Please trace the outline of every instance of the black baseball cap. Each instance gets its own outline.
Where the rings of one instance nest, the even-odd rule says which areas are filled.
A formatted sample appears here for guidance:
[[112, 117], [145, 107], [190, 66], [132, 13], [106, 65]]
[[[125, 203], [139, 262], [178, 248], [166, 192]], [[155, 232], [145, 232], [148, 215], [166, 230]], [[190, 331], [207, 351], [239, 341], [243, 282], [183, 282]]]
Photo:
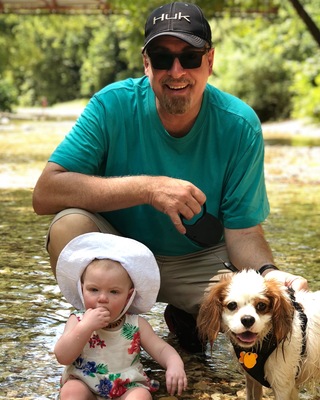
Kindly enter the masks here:
[[178, 2], [174, 2], [162, 6], [154, 10], [147, 19], [145, 27], [145, 40], [142, 52], [145, 50], [152, 40], [158, 37], [167, 35], [178, 38], [197, 48], [201, 48], [207, 45], [212, 46], [211, 29], [209, 23], [205, 18], [201, 9], [197, 5], [188, 3]]

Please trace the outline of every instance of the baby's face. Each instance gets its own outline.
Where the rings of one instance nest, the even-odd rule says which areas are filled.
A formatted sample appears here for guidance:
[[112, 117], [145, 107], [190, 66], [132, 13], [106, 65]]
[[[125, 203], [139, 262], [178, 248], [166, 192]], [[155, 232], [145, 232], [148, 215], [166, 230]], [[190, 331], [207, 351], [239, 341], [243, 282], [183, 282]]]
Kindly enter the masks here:
[[95, 260], [89, 264], [84, 273], [82, 279], [82, 287], [85, 309], [102, 307], [108, 309], [111, 315], [111, 321], [117, 318], [127, 303], [133, 291], [133, 285], [129, 275], [119, 262], [106, 259]]

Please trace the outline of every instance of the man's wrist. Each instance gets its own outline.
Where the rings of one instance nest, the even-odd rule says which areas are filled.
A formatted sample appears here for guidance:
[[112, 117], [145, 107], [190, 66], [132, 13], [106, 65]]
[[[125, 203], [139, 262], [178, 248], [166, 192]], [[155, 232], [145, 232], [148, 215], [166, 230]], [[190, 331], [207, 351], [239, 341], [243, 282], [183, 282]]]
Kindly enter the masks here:
[[259, 270], [256, 271], [261, 275], [263, 275], [265, 271], [274, 270], [279, 270], [279, 268], [278, 268], [273, 264], [267, 264], [263, 265]]

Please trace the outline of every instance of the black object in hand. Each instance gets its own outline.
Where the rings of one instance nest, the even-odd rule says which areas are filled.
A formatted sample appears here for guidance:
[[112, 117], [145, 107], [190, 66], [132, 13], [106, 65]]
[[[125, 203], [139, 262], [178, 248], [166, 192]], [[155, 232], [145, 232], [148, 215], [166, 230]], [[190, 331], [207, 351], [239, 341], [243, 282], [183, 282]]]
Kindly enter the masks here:
[[223, 226], [221, 222], [214, 216], [206, 211], [206, 205], [204, 202], [202, 216], [193, 224], [189, 224], [185, 222], [185, 219], [181, 216], [182, 223], [186, 229], [186, 236], [191, 240], [203, 247], [210, 247], [214, 245], [218, 244], [222, 237], [223, 233]]

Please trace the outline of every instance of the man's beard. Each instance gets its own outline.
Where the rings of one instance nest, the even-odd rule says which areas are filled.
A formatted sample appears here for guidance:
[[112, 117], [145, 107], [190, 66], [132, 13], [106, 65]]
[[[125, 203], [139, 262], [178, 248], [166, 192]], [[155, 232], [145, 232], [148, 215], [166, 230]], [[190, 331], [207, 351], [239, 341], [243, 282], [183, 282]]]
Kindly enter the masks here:
[[[191, 101], [190, 94], [187, 96], [183, 96], [175, 95], [173, 90], [169, 95], [166, 91], [162, 92], [162, 96], [159, 98], [159, 102], [162, 108], [168, 113], [174, 115], [180, 115], [186, 113], [190, 108]], [[185, 86], [187, 85], [192, 86], [192, 82], [188, 80], [184, 79], [179, 80], [167, 77], [160, 83], [164, 86], [178, 85]]]
[[174, 115], [183, 114], [187, 112], [189, 110], [190, 106], [190, 98], [188, 97], [172, 96], [168, 96], [164, 94], [161, 99], [159, 99], [160, 104], [164, 109], [167, 113]]

